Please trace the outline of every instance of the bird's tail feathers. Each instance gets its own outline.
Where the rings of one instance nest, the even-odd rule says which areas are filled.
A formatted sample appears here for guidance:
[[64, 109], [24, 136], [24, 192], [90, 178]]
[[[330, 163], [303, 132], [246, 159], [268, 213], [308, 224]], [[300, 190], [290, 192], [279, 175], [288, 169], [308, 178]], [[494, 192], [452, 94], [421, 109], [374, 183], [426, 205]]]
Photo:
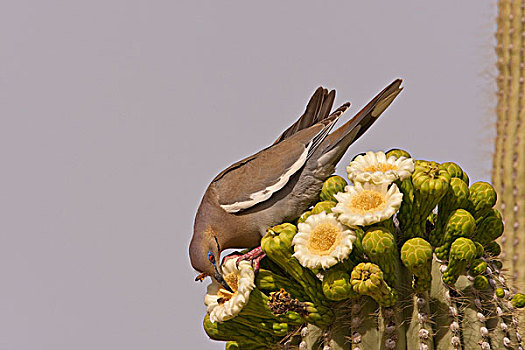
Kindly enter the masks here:
[[348, 102], [341, 106], [328, 116], [319, 122], [325, 126], [312, 140], [312, 144], [307, 155], [307, 159], [314, 153], [317, 148], [324, 140], [333, 128], [336, 123], [341, 115], [350, 107], [350, 103]]
[[378, 94], [359, 112], [350, 120], [337, 129], [332, 133], [326, 137], [327, 147], [324, 152], [327, 152], [336, 147], [344, 148], [344, 151], [364, 133], [379, 117], [393, 101], [398, 94], [403, 90], [400, 86], [403, 80], [397, 79], [384, 89]]
[[322, 87], [318, 87], [310, 99], [302, 116], [293, 124], [281, 134], [274, 144], [278, 143], [296, 133], [299, 131], [323, 121], [331, 116], [330, 111], [333, 105], [335, 98], [335, 90], [328, 91], [328, 90]]

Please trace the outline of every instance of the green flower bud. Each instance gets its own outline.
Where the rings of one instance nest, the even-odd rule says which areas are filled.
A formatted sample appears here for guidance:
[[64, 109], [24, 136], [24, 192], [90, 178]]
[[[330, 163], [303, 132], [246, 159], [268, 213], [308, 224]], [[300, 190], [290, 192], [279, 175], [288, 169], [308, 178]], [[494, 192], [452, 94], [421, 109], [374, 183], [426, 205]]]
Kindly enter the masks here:
[[392, 149], [388, 151], [387, 150], [386, 155], [387, 159], [392, 156], [394, 156], [397, 158], [403, 157], [410, 158], [411, 158], [410, 154], [406, 151], [399, 149]]
[[501, 270], [503, 266], [503, 263], [501, 261], [497, 260], [493, 260], [493, 263], [495, 267], [499, 270]]
[[457, 178], [463, 180], [468, 186], [469, 182], [469, 179], [466, 173], [462, 170], [460, 166], [452, 162], [446, 162], [441, 164], [445, 168], [452, 178]]
[[493, 241], [486, 244], [484, 248], [486, 253], [494, 257], [495, 257], [501, 254], [501, 247], [497, 242]]
[[444, 237], [440, 240], [444, 243], [441, 246], [437, 247], [435, 251], [436, 255], [439, 259], [444, 260], [448, 257], [451, 245], [458, 237], [465, 237], [470, 238], [474, 235], [475, 227], [475, 221], [472, 215], [467, 211], [463, 209], [456, 209], [453, 214], [449, 216], [446, 226], [444, 228]]
[[477, 249], [475, 244], [470, 239], [461, 237], [455, 240], [452, 244], [450, 249], [448, 266], [443, 273], [442, 279], [444, 283], [451, 285], [455, 283], [459, 277], [459, 275], [464, 273], [467, 267], [475, 258], [477, 253]]
[[512, 306], [517, 308], [521, 308], [525, 307], [525, 295], [521, 293], [517, 293], [512, 297], [511, 302]]
[[422, 292], [430, 289], [432, 276], [431, 274], [432, 262], [432, 257], [433, 255], [431, 246], [428, 242], [421, 238], [413, 238], [406, 241], [401, 248], [401, 260], [405, 266], [414, 276], [412, 284], [413, 289], [418, 292]]
[[331, 213], [332, 211], [331, 209], [336, 206], [337, 203], [332, 201], [321, 201], [323, 202], [318, 202], [314, 207], [311, 212], [312, 215], [318, 214], [322, 212]]
[[378, 265], [382, 270], [385, 280], [391, 285], [395, 285], [398, 256], [398, 252], [396, 242], [394, 236], [384, 228], [372, 228], [367, 231], [362, 241], [362, 245], [366, 255], [369, 257], [370, 261]]
[[451, 178], [447, 171], [442, 166], [437, 163], [417, 160], [415, 166], [415, 170], [411, 177], [413, 189], [414, 198], [407, 217], [407, 214], [400, 210], [400, 223], [402, 229], [408, 237], [425, 237], [425, 227], [426, 219], [441, 199], [447, 192]]
[[302, 223], [304, 223], [309, 216], [312, 215], [312, 211], [310, 210], [311, 211], [307, 211], [302, 214], [297, 220], [297, 224]]
[[329, 201], [338, 202], [333, 195], [339, 192], [344, 192], [344, 189], [347, 185], [347, 181], [341, 177], [336, 175], [329, 178], [324, 182], [321, 190], [320, 199], [323, 201]]
[[496, 288], [495, 293], [495, 295], [499, 298], [504, 298], [505, 294], [505, 290], [502, 288]]
[[475, 276], [483, 274], [486, 271], [487, 267], [487, 263], [484, 261], [480, 259], [476, 259], [471, 263], [470, 267], [469, 272], [471, 276]]
[[324, 294], [328, 299], [336, 301], [347, 299], [356, 295], [353, 291], [352, 286], [350, 282], [350, 278], [349, 274], [345, 271], [337, 269], [331, 269], [327, 270], [323, 277], [322, 286]]
[[477, 226], [475, 238], [477, 241], [484, 245], [486, 245], [500, 237], [503, 233], [504, 229], [504, 226], [501, 215], [496, 209], [489, 209], [484, 212], [484, 214], [476, 220], [476, 226]]
[[361, 295], [367, 295], [374, 299], [379, 305], [387, 307], [394, 305], [397, 300], [397, 293], [391, 288], [387, 284], [384, 280], [382, 271], [377, 265], [370, 263], [360, 263], [351, 271], [351, 282], [354, 292], [355, 292]]
[[488, 289], [489, 285], [489, 281], [488, 281], [487, 277], [486, 277], [482, 275], [479, 275], [475, 277], [473, 284], [474, 288], [475, 288], [478, 290], [484, 290]]
[[497, 199], [497, 195], [493, 187], [489, 183], [485, 182], [476, 182], [470, 187], [469, 192], [469, 203], [468, 208], [476, 219], [483, 214], [487, 210], [492, 208], [495, 204]]
[[483, 245], [476, 241], [474, 241], [474, 245], [475, 244], [477, 249], [476, 250], [476, 254], [475, 258], [478, 259], [482, 257], [483, 257], [485, 251]]
[[268, 345], [264, 344], [260, 344], [251, 342], [247, 342], [227, 341], [225, 349], [228, 350], [250, 350], [267, 349]]
[[444, 235], [444, 228], [450, 215], [457, 209], [467, 209], [469, 190], [467, 184], [461, 179], [453, 177], [450, 181], [450, 185], [444, 197], [440, 201], [438, 205], [438, 211], [435, 228], [431, 233], [429, 239], [434, 246], [439, 246], [443, 244], [442, 240]]

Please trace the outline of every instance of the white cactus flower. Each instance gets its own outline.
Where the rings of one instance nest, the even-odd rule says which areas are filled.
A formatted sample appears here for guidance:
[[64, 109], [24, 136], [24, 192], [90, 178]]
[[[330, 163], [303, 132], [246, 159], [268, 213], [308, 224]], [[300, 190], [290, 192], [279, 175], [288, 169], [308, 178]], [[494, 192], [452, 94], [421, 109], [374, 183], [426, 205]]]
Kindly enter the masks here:
[[336, 207], [332, 208], [332, 212], [338, 214], [338, 220], [348, 226], [361, 226], [368, 225], [386, 220], [393, 216], [399, 210], [402, 201], [403, 195], [394, 183], [389, 188], [387, 183], [376, 184], [370, 183], [361, 183], [357, 182], [352, 186], [345, 186], [345, 192], [339, 192], [333, 196], [339, 201]]
[[299, 261], [302, 266], [312, 269], [321, 268], [326, 269], [345, 259], [349, 255], [353, 247], [352, 243], [357, 239], [354, 231], [340, 223], [332, 213], [322, 212], [318, 214], [309, 216], [304, 223], [299, 223], [298, 228], [298, 232], [294, 237], [292, 244], [294, 247], [294, 252], [293, 256]]
[[225, 290], [219, 283], [214, 280], [208, 286], [205, 298], [205, 303], [211, 322], [222, 322], [233, 318], [238, 315], [243, 308], [248, 302], [250, 294], [255, 286], [254, 282], [255, 276], [251, 263], [247, 261], [243, 261], [239, 262], [239, 267], [236, 266], [236, 259], [228, 259], [221, 268], [225, 280], [232, 289], [234, 293]]
[[415, 161], [411, 158], [407, 158], [403, 156], [396, 158], [394, 155], [387, 158], [384, 152], [373, 152], [369, 151], [364, 155], [357, 156], [346, 168], [349, 180], [355, 183], [358, 182], [371, 182], [376, 184], [384, 182], [391, 183], [398, 179], [403, 180], [411, 175], [414, 170]]

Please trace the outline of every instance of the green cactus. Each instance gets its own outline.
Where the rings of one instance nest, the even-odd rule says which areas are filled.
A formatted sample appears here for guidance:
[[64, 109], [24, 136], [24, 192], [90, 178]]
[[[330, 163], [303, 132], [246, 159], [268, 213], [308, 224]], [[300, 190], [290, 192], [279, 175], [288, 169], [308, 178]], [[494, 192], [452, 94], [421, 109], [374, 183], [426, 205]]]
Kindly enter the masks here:
[[402, 157], [411, 158], [410, 154], [407, 151], [399, 149], [393, 149], [386, 152], [386, 157], [388, 158], [391, 156], [398, 158]]
[[457, 209], [453, 214], [449, 216], [447, 223], [444, 228], [444, 234], [441, 240], [441, 244], [435, 249], [436, 256], [440, 259], [445, 260], [448, 258], [451, 245], [457, 238], [462, 237], [470, 238], [474, 235], [475, 229], [475, 221], [471, 214], [467, 211], [462, 209]]
[[493, 187], [489, 183], [485, 182], [476, 182], [470, 186], [469, 191], [468, 204], [468, 208], [476, 219], [483, 215], [486, 211], [491, 209], [496, 203], [497, 195]]
[[512, 306], [517, 308], [521, 308], [525, 307], [525, 295], [521, 293], [517, 293], [512, 297], [511, 302]]
[[475, 275], [474, 284], [473, 282], [474, 288], [475, 288], [479, 290], [485, 290], [489, 288], [489, 282], [487, 278], [487, 277], [480, 275], [476, 276]]
[[384, 273], [385, 279], [390, 285], [394, 285], [396, 281], [396, 276], [395, 272], [397, 268], [398, 256], [399, 255], [394, 236], [390, 232], [383, 228], [370, 228], [365, 234], [362, 241], [363, 250], [370, 260], [372, 262], [378, 265]]
[[350, 276], [348, 272], [343, 270], [334, 269], [330, 269], [325, 273], [323, 277], [322, 286], [324, 294], [329, 300], [338, 301], [348, 299], [357, 295], [353, 290], [350, 281]]
[[439, 210], [436, 216], [435, 228], [430, 232], [429, 241], [434, 245], [441, 245], [444, 243], [439, 241], [442, 236], [443, 238], [445, 227], [448, 221], [449, 216], [457, 209], [467, 209], [469, 190], [467, 184], [462, 180], [453, 176], [450, 181], [450, 185], [446, 194], [439, 202]]
[[352, 270], [350, 281], [354, 291], [360, 295], [364, 295], [369, 296], [375, 300], [379, 305], [388, 307], [393, 305], [397, 300], [397, 293], [391, 288], [388, 285], [384, 280], [383, 273], [379, 267], [372, 263], [361, 263]]
[[442, 163], [442, 165], [446, 171], [450, 174], [451, 178], [456, 178], [460, 179], [465, 182], [468, 187], [469, 183], [469, 178], [467, 174], [462, 170], [460, 166], [455, 163], [451, 162], [444, 162], [446, 163]]
[[320, 196], [321, 201], [327, 201], [338, 202], [333, 195], [339, 192], [343, 192], [348, 183], [345, 179], [339, 176], [332, 176], [326, 180], [323, 184]]
[[447, 284], [454, 284], [462, 273], [464, 274], [467, 266], [477, 257], [477, 249], [475, 244], [469, 238], [460, 237], [455, 240], [450, 247], [449, 260], [448, 266], [443, 273], [443, 282]]
[[432, 247], [426, 240], [417, 237], [408, 240], [404, 243], [401, 249], [401, 260], [406, 268], [414, 275], [412, 286], [417, 292], [423, 292], [429, 290], [430, 288], [432, 277], [431, 273], [432, 263]]
[[484, 215], [480, 217], [476, 220], [476, 233], [474, 239], [479, 242], [485, 246], [493, 242], [503, 234], [504, 226], [500, 213], [495, 209], [490, 209], [485, 211]]
[[311, 211], [311, 215], [319, 214], [319, 213], [323, 212], [330, 213], [332, 212], [331, 209], [336, 206], [337, 203], [333, 201], [321, 201], [323, 202], [318, 202]]
[[487, 264], [484, 260], [479, 259], [475, 259], [470, 265], [469, 274], [472, 276], [477, 276], [483, 274], [486, 270], [488, 265]]
[[401, 187], [404, 196], [410, 196], [412, 191], [413, 199], [402, 202], [407, 206], [406, 211], [400, 209], [399, 221], [402, 229], [408, 237], [406, 238], [419, 237], [426, 238], [426, 220], [441, 199], [447, 193], [451, 178], [445, 168], [436, 162], [416, 161], [415, 170], [411, 177], [412, 187], [407, 183]]
[[[261, 262], [249, 300], [237, 317], [221, 323], [211, 323], [208, 316], [204, 321], [205, 330], [212, 339], [227, 340], [226, 347], [231, 350], [276, 348], [305, 349], [397, 349], [504, 349], [522, 346], [516, 327], [516, 310], [525, 306], [525, 295], [511, 292], [501, 272], [502, 264], [496, 258], [502, 250], [495, 240], [501, 235], [503, 224], [498, 211], [492, 208], [494, 197], [488, 184], [477, 183], [468, 188], [468, 175], [457, 165], [450, 162], [440, 164], [428, 161], [417, 161], [414, 173], [403, 181], [395, 181], [404, 195], [401, 207], [394, 218], [369, 226], [351, 227], [354, 237], [350, 254], [331, 267], [317, 271], [303, 267], [293, 255], [292, 241], [297, 232], [296, 225], [286, 223], [270, 228], [260, 243], [266, 256]], [[296, 221], [304, 222], [309, 215], [330, 211], [335, 204], [330, 196], [347, 185], [333, 176], [323, 188], [326, 194]], [[393, 150], [390, 155], [409, 156], [401, 150]]]

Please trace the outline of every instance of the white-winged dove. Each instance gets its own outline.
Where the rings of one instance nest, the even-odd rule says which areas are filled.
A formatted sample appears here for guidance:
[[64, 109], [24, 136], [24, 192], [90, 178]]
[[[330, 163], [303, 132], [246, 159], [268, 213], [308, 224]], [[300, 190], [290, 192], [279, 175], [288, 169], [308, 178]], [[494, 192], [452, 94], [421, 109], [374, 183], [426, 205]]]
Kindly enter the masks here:
[[333, 132], [329, 133], [340, 116], [349, 108], [350, 104], [346, 103], [330, 114], [335, 96], [335, 90], [329, 92], [321, 86], [316, 90], [310, 100], [303, 115], [277, 138], [271, 146], [230, 166], [215, 177], [205, 192], [195, 218], [193, 236], [190, 244], [189, 251], [192, 266], [201, 273], [198, 279], [211, 275], [228, 289], [217, 267], [221, 251], [228, 248], [250, 248], [258, 246], [262, 237], [268, 228], [284, 222], [295, 220], [317, 200], [324, 181], [333, 174], [336, 165], [351, 144], [371, 126], [401, 91], [399, 78], [384, 89], [350, 120]]

